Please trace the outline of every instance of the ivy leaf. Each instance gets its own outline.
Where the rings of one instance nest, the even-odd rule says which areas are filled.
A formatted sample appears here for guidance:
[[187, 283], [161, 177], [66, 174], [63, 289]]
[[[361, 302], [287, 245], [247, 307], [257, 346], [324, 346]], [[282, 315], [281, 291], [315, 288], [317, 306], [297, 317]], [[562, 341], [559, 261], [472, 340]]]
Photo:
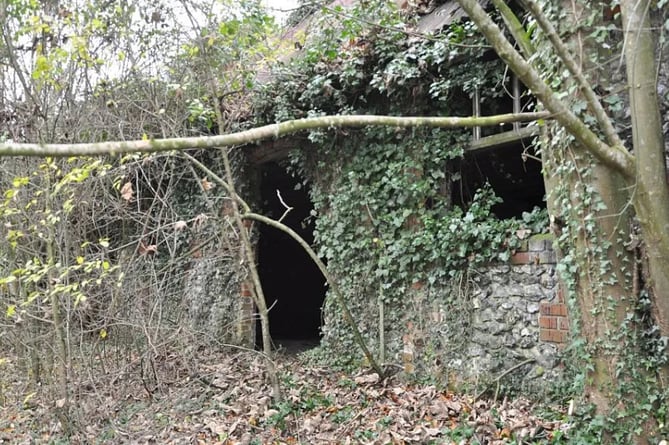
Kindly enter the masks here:
[[1, 285], [5, 285], [13, 282], [17, 280], [17, 278], [13, 275], [11, 275], [4, 278], [0, 279], [0, 283]]

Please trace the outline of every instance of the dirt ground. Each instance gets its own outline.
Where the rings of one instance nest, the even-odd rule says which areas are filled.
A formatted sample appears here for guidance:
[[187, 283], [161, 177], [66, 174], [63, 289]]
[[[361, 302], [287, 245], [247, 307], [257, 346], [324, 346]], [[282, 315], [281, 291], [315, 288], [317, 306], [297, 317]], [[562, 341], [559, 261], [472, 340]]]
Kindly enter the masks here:
[[[535, 405], [524, 399], [491, 401], [453, 393], [429, 384], [410, 383], [396, 376], [383, 380], [370, 371], [344, 372], [313, 365], [300, 354], [280, 354], [276, 360], [284, 393], [282, 402], [271, 399], [261, 358], [254, 352], [211, 353], [198, 357], [197, 363], [187, 363], [175, 356], [166, 356], [152, 363], [150, 373], [141, 362], [113, 375], [81, 375], [70, 387], [71, 400], [67, 417], [58, 417], [65, 402], [51, 395], [47, 388], [31, 389], [24, 371], [6, 357], [0, 365], [0, 443], [23, 444], [376, 444], [498, 444], [563, 443], [569, 427], [566, 414], [558, 408], [550, 410]], [[71, 427], [69, 438], [60, 419], [67, 419]]]

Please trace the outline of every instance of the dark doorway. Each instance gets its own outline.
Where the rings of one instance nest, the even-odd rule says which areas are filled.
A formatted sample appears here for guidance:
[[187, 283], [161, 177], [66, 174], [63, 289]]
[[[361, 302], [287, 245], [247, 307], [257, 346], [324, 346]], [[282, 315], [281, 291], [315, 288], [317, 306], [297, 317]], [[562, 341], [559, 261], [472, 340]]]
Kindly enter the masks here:
[[[287, 341], [301, 341], [307, 344], [317, 344], [320, 337], [321, 311], [325, 296], [325, 280], [318, 268], [303, 249], [289, 235], [266, 225], [261, 225], [258, 252], [259, 274], [270, 312], [270, 327], [273, 340], [278, 344], [283, 344]], [[276, 220], [284, 215], [286, 208], [281, 201], [293, 208], [281, 221], [299, 234], [310, 246], [314, 240], [314, 219], [311, 213], [313, 209], [307, 188], [277, 163], [270, 162], [262, 165], [260, 188], [264, 214]], [[260, 328], [258, 322], [258, 343], [261, 343]]]

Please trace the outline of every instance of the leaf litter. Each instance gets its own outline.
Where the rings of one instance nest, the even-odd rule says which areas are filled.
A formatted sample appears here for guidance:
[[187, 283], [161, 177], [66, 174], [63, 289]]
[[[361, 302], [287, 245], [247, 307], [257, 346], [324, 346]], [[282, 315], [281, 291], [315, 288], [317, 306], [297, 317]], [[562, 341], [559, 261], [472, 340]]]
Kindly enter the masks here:
[[[350, 373], [313, 365], [294, 355], [279, 355], [276, 360], [285, 397], [279, 402], [272, 401], [261, 357], [251, 352], [230, 353], [213, 353], [184, 369], [180, 379], [166, 379], [152, 391], [148, 391], [146, 383], [130, 374], [110, 382], [81, 382], [82, 387], [73, 389], [72, 417], [77, 427], [67, 443], [78, 444], [100, 443], [119, 444], [212, 444], [216, 445], [295, 444], [528, 444], [553, 443], [568, 432], [565, 410], [553, 408], [550, 420], [538, 415], [537, 407], [525, 398], [496, 401], [480, 399], [440, 389], [433, 385], [410, 383], [398, 375], [383, 380], [369, 370]], [[0, 443], [24, 444], [58, 442], [64, 434], [53, 412], [57, 401], [48, 402], [47, 394], [33, 395], [24, 403], [26, 382], [15, 381], [3, 392], [0, 407]], [[2, 375], [4, 383], [11, 376]], [[170, 371], [174, 377], [174, 362]]]

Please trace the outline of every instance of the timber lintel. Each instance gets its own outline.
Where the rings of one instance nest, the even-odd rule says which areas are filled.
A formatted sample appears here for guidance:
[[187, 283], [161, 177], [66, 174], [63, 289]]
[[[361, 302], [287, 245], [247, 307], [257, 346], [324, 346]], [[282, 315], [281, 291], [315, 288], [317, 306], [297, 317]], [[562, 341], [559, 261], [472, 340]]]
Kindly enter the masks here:
[[508, 131], [481, 138], [477, 140], [473, 140], [470, 145], [465, 151], [467, 153], [472, 153], [477, 151], [504, 147], [505, 146], [520, 142], [524, 139], [534, 137], [539, 135], [539, 127], [535, 125], [531, 125], [516, 130]]

